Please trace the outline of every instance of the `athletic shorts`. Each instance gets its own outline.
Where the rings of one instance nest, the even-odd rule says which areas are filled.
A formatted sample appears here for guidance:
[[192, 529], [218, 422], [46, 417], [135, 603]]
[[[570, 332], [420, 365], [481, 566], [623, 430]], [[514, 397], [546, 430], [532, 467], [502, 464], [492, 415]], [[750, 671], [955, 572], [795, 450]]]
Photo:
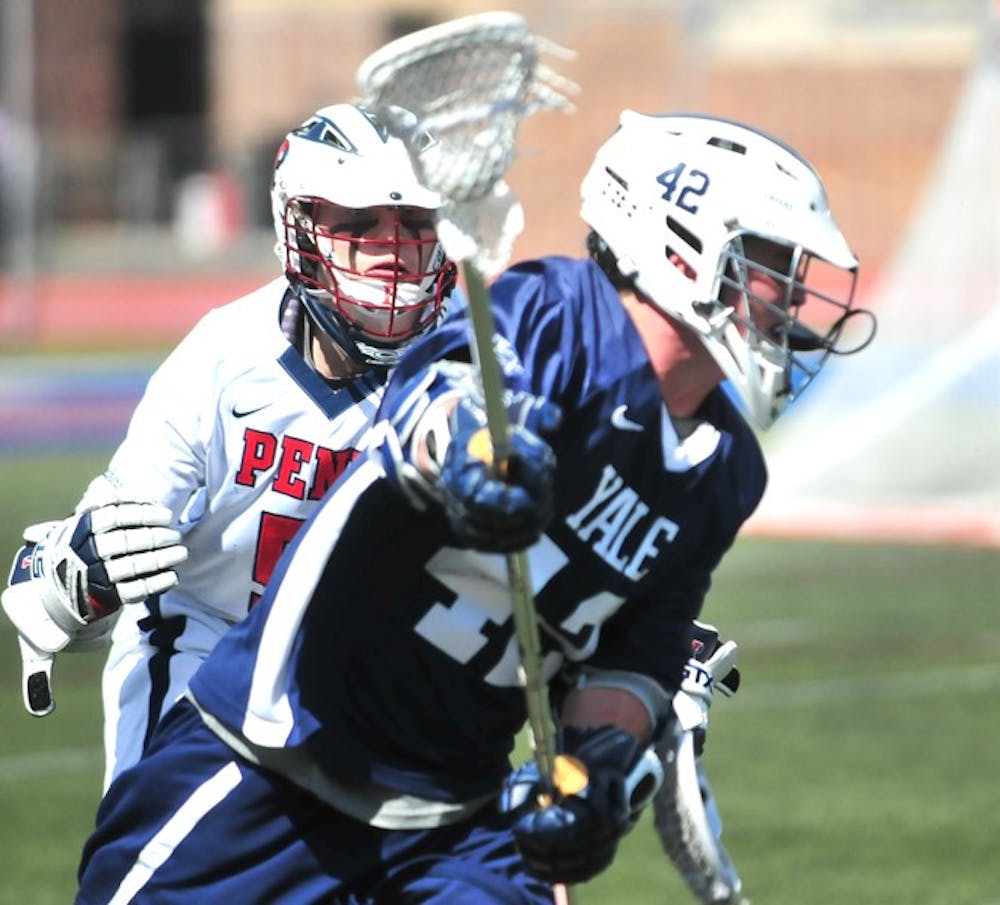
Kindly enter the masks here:
[[114, 631], [112, 643], [102, 677], [102, 690], [104, 705], [105, 791], [116, 776], [137, 762], [150, 739], [156, 723], [183, 694], [191, 678], [222, 636], [232, 627], [232, 623], [177, 600], [155, 597], [123, 608]]
[[76, 905], [189, 905], [209, 902], [224, 905], [399, 905], [418, 902], [439, 905], [552, 905], [553, 888], [524, 872], [507, 820], [491, 805], [468, 821], [429, 830], [383, 831], [345, 816], [284, 778], [244, 761], [207, 728], [189, 701], [181, 701], [164, 717], [140, 763], [118, 776], [99, 807], [95, 831], [83, 849]]

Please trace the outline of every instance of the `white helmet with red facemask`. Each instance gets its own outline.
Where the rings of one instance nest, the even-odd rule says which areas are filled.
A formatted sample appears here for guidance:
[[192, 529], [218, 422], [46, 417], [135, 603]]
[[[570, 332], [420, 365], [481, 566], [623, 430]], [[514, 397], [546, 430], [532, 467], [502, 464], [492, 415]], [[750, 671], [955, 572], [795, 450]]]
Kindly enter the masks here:
[[442, 204], [440, 196], [420, 185], [403, 142], [391, 136], [369, 112], [353, 103], [324, 107], [284, 138], [276, 157], [271, 195], [276, 238], [276, 253], [313, 323], [357, 362], [382, 367], [394, 366], [407, 343], [433, 327], [442, 315], [443, 305], [455, 283], [456, 268], [446, 255], [434, 232], [434, 213]]

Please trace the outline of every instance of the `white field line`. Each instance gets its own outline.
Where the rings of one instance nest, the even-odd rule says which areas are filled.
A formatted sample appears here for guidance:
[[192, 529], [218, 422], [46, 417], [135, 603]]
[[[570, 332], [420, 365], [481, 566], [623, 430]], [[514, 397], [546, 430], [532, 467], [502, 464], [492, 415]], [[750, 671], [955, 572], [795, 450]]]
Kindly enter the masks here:
[[[825, 627], [817, 620], [804, 616], [802, 617], [784, 617], [757, 619], [740, 624], [737, 633], [737, 640], [744, 650], [763, 651], [788, 647], [821, 640], [826, 636]], [[705, 615], [708, 621], [712, 621], [709, 615]]]
[[79, 773], [92, 773], [95, 777], [95, 790], [98, 786], [99, 777], [103, 762], [103, 750], [95, 746], [47, 750], [14, 755], [0, 756], [0, 784], [9, 784], [21, 781], [64, 774]]
[[759, 684], [745, 683], [739, 692], [737, 707], [756, 709], [786, 708], [792, 706], [810, 707], [816, 704], [864, 699], [870, 701], [931, 697], [938, 695], [954, 696], [959, 693], [990, 691], [1000, 687], [1000, 663], [996, 663], [877, 674], [861, 676], [843, 676], [795, 682]]

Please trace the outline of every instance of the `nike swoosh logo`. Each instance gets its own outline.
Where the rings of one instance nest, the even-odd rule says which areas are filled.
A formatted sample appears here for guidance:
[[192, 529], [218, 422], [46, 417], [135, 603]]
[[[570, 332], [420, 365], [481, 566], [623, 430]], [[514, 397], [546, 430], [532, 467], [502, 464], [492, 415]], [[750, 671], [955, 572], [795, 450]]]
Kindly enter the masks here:
[[239, 409], [234, 405], [231, 410], [234, 418], [243, 418], [260, 411], [270, 405], [270, 401], [265, 403], [248, 409]]
[[645, 429], [642, 425], [628, 418], [626, 414], [628, 409], [628, 404], [622, 404], [614, 409], [611, 416], [611, 425], [619, 430], [641, 432]]

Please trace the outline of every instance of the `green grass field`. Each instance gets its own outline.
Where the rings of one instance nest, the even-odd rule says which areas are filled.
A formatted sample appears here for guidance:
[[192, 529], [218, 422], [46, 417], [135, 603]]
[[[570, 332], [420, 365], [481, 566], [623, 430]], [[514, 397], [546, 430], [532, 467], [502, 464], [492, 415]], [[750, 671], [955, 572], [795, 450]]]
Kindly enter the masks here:
[[[998, 905], [996, 847], [1000, 832], [999, 722], [996, 697], [1000, 687], [1000, 557], [996, 552], [953, 548], [795, 543], [747, 539], [739, 541], [721, 569], [704, 615], [740, 642], [743, 686], [736, 698], [717, 701], [705, 759], [726, 825], [725, 839], [754, 905]], [[0, 905], [64, 905], [72, 900], [78, 853], [93, 821], [100, 785], [99, 655], [67, 655], [56, 661], [57, 712], [45, 719], [31, 719], [20, 709], [19, 660], [13, 634], [4, 619], [0, 641]], [[24, 524], [70, 510], [87, 479], [102, 468], [107, 454], [100, 451], [71, 458], [5, 459], [0, 555], [9, 560]], [[575, 891], [574, 901], [583, 905], [655, 905], [692, 902], [662, 854], [647, 820], [625, 840], [612, 870]]]

